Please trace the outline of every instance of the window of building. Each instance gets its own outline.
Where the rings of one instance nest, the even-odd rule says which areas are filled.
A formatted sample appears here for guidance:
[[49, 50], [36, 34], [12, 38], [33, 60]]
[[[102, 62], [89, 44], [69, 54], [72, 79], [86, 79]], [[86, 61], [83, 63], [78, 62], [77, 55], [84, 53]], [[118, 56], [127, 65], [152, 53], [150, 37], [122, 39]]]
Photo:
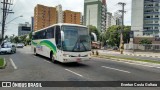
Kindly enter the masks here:
[[158, 27], [155, 27], [155, 29], [158, 29]]
[[160, 22], [156, 21], [155, 21], [156, 24]]
[[155, 18], [158, 18], [160, 16], [156, 15], [155, 14]]

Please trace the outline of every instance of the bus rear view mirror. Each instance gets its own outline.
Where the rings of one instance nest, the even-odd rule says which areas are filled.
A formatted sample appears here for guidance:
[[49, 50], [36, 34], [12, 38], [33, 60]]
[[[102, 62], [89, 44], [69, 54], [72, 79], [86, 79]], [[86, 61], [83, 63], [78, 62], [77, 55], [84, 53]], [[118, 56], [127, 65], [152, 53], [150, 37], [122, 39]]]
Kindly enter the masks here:
[[93, 37], [95, 42], [97, 42], [97, 35], [95, 33], [91, 32], [91, 34]]
[[64, 41], [64, 33], [65, 32], [61, 31], [61, 40]]

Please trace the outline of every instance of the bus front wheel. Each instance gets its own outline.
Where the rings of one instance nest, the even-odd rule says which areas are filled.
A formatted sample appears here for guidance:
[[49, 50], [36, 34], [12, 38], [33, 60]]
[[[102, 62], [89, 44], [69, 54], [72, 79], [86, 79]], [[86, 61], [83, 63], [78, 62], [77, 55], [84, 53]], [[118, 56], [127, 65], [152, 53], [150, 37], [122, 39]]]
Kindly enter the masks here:
[[36, 49], [34, 47], [34, 55], [37, 56]]
[[50, 55], [50, 59], [54, 64], [55, 62], [55, 58], [53, 52], [51, 52]]

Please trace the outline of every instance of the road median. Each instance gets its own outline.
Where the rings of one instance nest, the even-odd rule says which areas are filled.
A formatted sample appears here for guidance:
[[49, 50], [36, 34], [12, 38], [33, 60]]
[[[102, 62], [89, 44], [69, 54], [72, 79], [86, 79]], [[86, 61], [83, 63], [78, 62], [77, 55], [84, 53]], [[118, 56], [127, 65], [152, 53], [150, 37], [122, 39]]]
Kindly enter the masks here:
[[104, 55], [93, 55], [93, 57], [103, 58], [108, 59], [120, 61], [134, 62], [148, 63], [155, 64], [156, 64], [160, 65], [160, 61], [150, 60], [140, 59], [134, 58], [120, 57], [116, 56]]
[[5, 58], [0, 58], [0, 69], [4, 69], [5, 68], [6, 64]]

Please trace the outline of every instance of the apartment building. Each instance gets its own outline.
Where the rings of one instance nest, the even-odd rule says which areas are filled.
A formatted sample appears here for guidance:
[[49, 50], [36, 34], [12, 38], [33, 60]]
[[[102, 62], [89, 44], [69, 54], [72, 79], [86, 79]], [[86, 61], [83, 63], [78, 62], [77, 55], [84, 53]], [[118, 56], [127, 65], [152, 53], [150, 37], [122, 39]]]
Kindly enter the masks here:
[[63, 18], [64, 16], [63, 20], [64, 18], [63, 22], [66, 23], [79, 24], [81, 24], [81, 13], [79, 12], [74, 12], [69, 10], [65, 10], [63, 13]]
[[57, 7], [56, 5], [57, 15], [57, 23], [63, 23], [63, 16], [62, 5], [58, 5]]
[[158, 0], [132, 0], [132, 16], [131, 29], [134, 33], [134, 38], [136, 38], [135, 42], [136, 40], [137, 42], [135, 43], [137, 43], [143, 38], [155, 38], [160, 37], [160, 13], [159, 15], [160, 11], [160, 1]]
[[18, 36], [21, 36], [29, 34], [31, 31], [31, 24], [30, 26], [29, 22], [25, 22], [25, 24], [19, 24], [18, 29]]
[[53, 24], [57, 23], [57, 11], [55, 7], [50, 7], [38, 4], [35, 8], [34, 11], [34, 31], [44, 28]]
[[107, 9], [106, 0], [84, 0], [84, 25], [88, 26], [89, 25], [95, 26], [100, 32], [104, 32], [106, 29], [106, 23], [107, 13]]

